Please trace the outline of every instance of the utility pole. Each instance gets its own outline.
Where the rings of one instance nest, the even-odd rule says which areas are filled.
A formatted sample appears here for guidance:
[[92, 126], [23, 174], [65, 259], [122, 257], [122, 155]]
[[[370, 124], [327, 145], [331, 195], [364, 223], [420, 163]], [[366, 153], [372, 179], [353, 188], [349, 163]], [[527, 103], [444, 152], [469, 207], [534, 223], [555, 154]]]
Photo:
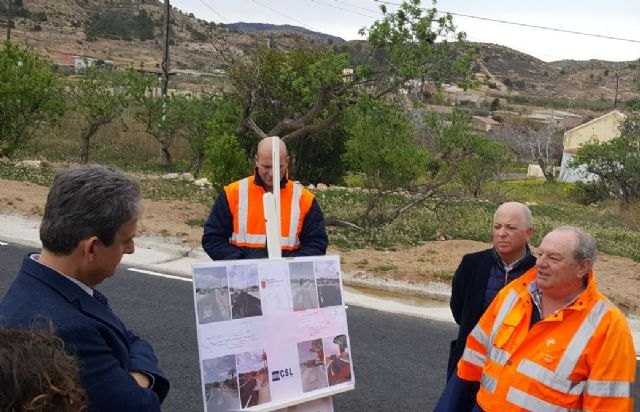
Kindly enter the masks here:
[[170, 5], [169, 0], [165, 0], [164, 28], [163, 57], [161, 68], [162, 70], [162, 94], [163, 98], [166, 98], [168, 88], [169, 74], [169, 42], [170, 20]]
[[9, 42], [11, 38], [12, 15], [12, 4], [13, 0], [8, 0], [8, 9], [7, 28], [7, 33], [6, 38], [7, 42]]
[[619, 75], [616, 71], [615, 75], [616, 79], [616, 89], [614, 101], [614, 109], [617, 108], [618, 94], [619, 79]]

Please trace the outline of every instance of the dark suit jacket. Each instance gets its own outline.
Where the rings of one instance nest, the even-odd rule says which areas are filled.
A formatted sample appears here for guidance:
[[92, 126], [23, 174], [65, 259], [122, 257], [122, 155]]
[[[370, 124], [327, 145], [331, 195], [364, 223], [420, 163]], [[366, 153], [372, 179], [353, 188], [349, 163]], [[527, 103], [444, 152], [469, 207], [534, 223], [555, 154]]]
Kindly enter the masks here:
[[[89, 396], [89, 411], [103, 411], [116, 412], [160, 411], [160, 404], [169, 391], [169, 382], [159, 367], [154, 351], [149, 344], [135, 335], [125, 327], [116, 315], [67, 278], [26, 256], [20, 272], [0, 303], [0, 324], [5, 327], [16, 328], [31, 328], [35, 319], [53, 321], [56, 334], [64, 340], [66, 350], [79, 358], [81, 381]], [[129, 371], [142, 371], [153, 376], [155, 380], [153, 389], [142, 389], [130, 375]]]
[[[483, 313], [483, 301], [491, 267], [497, 257], [493, 248], [482, 251], [465, 255], [455, 273], [452, 283], [452, 293], [450, 303], [450, 307], [454, 318], [459, 327], [457, 339], [451, 342], [447, 374], [448, 379], [455, 370], [457, 364], [463, 353], [468, 335], [476, 325]], [[518, 266], [527, 269], [535, 265], [536, 258], [529, 253]]]

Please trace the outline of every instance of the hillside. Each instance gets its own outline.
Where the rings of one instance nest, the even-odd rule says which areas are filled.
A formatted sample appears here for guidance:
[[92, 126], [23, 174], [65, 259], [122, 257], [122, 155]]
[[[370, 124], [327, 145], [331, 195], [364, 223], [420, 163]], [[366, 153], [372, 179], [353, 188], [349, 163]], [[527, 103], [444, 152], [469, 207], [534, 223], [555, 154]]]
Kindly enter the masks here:
[[[112, 61], [117, 65], [140, 65], [153, 69], [162, 61], [162, 27], [164, 4], [158, 0], [111, 0], [107, 6], [104, 0], [56, 0], [55, 4], [48, 0], [21, 0], [23, 6], [13, 11], [15, 26], [12, 30], [12, 41], [35, 48], [55, 61], [62, 55], [81, 55]], [[171, 18], [171, 68], [212, 72], [227, 65], [218, 50], [224, 47], [233, 52], [242, 54], [271, 38], [276, 46], [283, 49], [290, 49], [304, 43], [307, 47], [319, 47], [327, 44], [320, 38], [287, 31], [247, 33], [227, 29], [220, 25], [200, 19], [172, 7]], [[0, 21], [3, 32], [6, 28], [6, 8], [3, 2], [0, 8]]]
[[[33, 47], [57, 62], [72, 54], [113, 61], [116, 66], [142, 66], [151, 70], [159, 66], [162, 56], [162, 26], [164, 7], [160, 0], [111, 0], [107, 6], [104, 0], [58, 0], [54, 3], [48, 0], [16, 0], [23, 5], [14, 11], [15, 27], [12, 31], [12, 41]], [[479, 55], [477, 67], [478, 77], [491, 87], [483, 91], [489, 101], [495, 97], [515, 96], [541, 98], [535, 104], [544, 105], [545, 98], [565, 101], [568, 109], [576, 101], [599, 102], [602, 111], [612, 106], [617, 93], [618, 101], [624, 103], [640, 98], [637, 83], [640, 78], [640, 62], [579, 61], [565, 60], [548, 63], [507, 47], [494, 44], [477, 44]], [[339, 38], [297, 27], [255, 23], [234, 23], [226, 26], [203, 20], [174, 8], [171, 14], [171, 41], [170, 54], [171, 68], [183, 73], [190, 72], [220, 73], [228, 65], [219, 50], [235, 54], [246, 54], [259, 45], [269, 41], [272, 46], [286, 50], [300, 46], [328, 48], [349, 53], [353, 65], [363, 63], [368, 55], [368, 43], [364, 41], [344, 41]], [[6, 27], [6, 7], [3, 1], [0, 5], [0, 23]], [[207, 83], [185, 75], [177, 82]]]
[[480, 44], [479, 48], [482, 65], [491, 76], [503, 83], [507, 79], [514, 84], [513, 89], [516, 93], [538, 96], [585, 100], [614, 100], [616, 91], [616, 73], [618, 77], [618, 101], [626, 101], [639, 98], [640, 94], [638, 90], [634, 90], [634, 84], [640, 77], [640, 62], [613, 62], [597, 60], [582, 61], [564, 60], [547, 63], [534, 57], [503, 46], [492, 44]]
[[237, 22], [239, 23], [226, 24], [224, 27], [230, 30], [241, 32], [268, 32], [277, 33], [281, 32], [300, 33], [308, 37], [315, 38], [322, 40], [326, 40], [330, 43], [343, 43], [344, 39], [338, 37], [323, 33], [312, 31], [301, 27], [289, 25], [278, 25], [262, 23], [255, 23]]

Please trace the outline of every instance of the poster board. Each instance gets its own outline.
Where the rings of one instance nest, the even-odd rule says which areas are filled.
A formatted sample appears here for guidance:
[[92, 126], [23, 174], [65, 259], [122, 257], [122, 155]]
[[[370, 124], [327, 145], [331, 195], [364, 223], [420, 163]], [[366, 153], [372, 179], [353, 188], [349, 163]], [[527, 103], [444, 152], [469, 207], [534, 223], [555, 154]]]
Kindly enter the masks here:
[[205, 412], [250, 411], [266, 411], [277, 410], [313, 412], [332, 408], [329, 396], [352, 389], [355, 383], [339, 259], [337, 255], [283, 259], [269, 259], [222, 261], [194, 264], [192, 268], [196, 322], [204, 408]]

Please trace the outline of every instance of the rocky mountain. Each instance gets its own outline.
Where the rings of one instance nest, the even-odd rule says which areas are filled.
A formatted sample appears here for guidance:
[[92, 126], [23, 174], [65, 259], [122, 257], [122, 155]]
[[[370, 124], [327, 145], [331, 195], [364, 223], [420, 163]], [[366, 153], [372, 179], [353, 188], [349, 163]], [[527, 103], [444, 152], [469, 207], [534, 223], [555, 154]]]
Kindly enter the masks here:
[[[164, 3], [158, 0], [44, 0], [12, 0], [14, 27], [11, 32], [12, 41], [35, 48], [55, 61], [66, 55], [79, 55], [113, 61], [117, 65], [134, 65], [154, 69], [162, 60], [162, 50]], [[303, 44], [308, 47], [327, 47], [327, 40], [322, 36], [316, 37], [306, 33], [283, 31], [247, 33], [228, 29], [213, 22], [208, 22], [172, 7], [171, 15], [170, 50], [172, 68], [212, 72], [224, 68], [226, 64], [218, 50], [225, 48], [236, 53], [245, 53], [269, 39], [280, 48], [287, 49]], [[6, 30], [6, 7], [4, 2], [0, 2], [0, 29]]]
[[[20, 0], [12, 0], [15, 26], [12, 30], [12, 41], [36, 48], [56, 62], [73, 54], [113, 61], [117, 65], [143, 66], [152, 70], [160, 64], [162, 57], [163, 22], [164, 4], [158, 0]], [[512, 49], [494, 44], [477, 44], [479, 57], [476, 68], [479, 77], [489, 86], [488, 93], [497, 97], [519, 96], [521, 101], [529, 98], [603, 102], [603, 109], [616, 99], [625, 103], [640, 98], [637, 88], [640, 81], [640, 62], [575, 61], [565, 60], [548, 63]], [[228, 65], [219, 50], [243, 54], [268, 41], [271, 45], [285, 50], [300, 46], [325, 48], [330, 47], [351, 54], [353, 64], [360, 64], [367, 54], [368, 43], [364, 41], [349, 41], [298, 27], [251, 23], [223, 25], [205, 21], [173, 7], [171, 14], [171, 66], [174, 70], [219, 73]], [[0, 2], [0, 30], [6, 30], [6, 2]]]
[[534, 57], [506, 47], [494, 44], [479, 44], [480, 63], [480, 71], [506, 86], [509, 91], [517, 94], [588, 101], [607, 100], [613, 101], [616, 97], [616, 86], [618, 101], [628, 101], [640, 98], [640, 60], [631, 62], [614, 62], [598, 60], [581, 61], [564, 60], [547, 63]]
[[262, 23], [253, 23], [237, 22], [239, 23], [226, 24], [224, 27], [230, 30], [241, 32], [264, 32], [277, 33], [281, 32], [300, 33], [308, 37], [324, 40], [331, 44], [336, 43], [342, 43], [346, 41], [339, 37], [306, 29], [302, 27], [290, 25], [278, 25]]

